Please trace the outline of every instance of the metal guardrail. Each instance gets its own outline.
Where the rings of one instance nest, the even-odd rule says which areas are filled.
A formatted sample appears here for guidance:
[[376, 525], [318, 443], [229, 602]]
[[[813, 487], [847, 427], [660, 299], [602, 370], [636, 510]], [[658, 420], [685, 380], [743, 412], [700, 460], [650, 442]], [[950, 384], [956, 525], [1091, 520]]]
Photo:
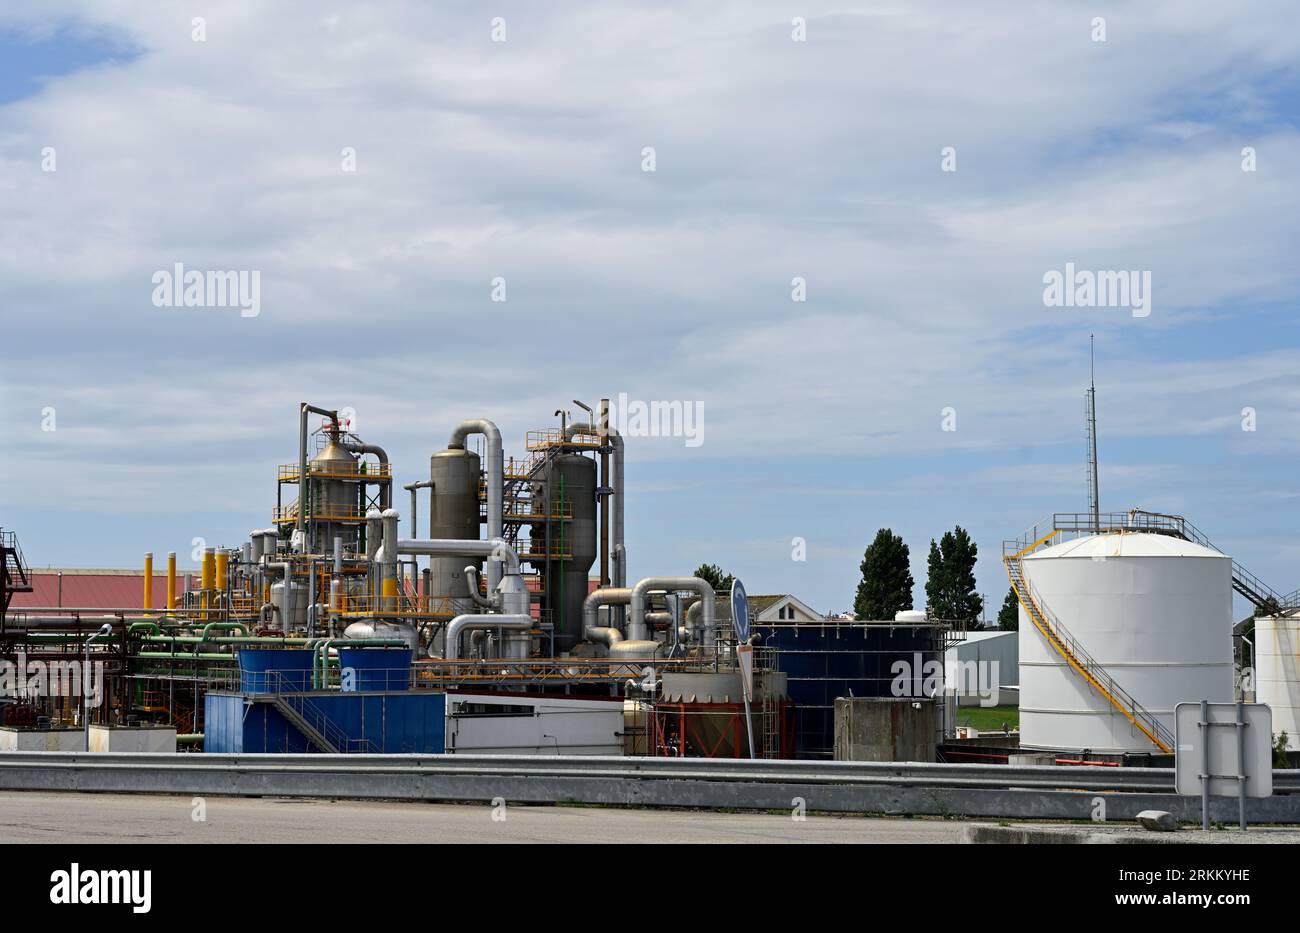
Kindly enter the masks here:
[[[782, 810], [801, 805], [813, 811], [1045, 819], [1095, 819], [1098, 798], [1104, 799], [1107, 820], [1131, 819], [1143, 809], [1165, 809], [1184, 821], [1199, 820], [1200, 799], [1173, 795], [1173, 771], [1164, 769], [931, 764], [553, 756], [184, 754], [0, 752], [0, 790], [288, 796], [486, 802], [499, 797], [512, 803], [541, 804], [564, 802], [615, 805]], [[1247, 801], [1253, 822], [1300, 823], [1300, 771], [1274, 772], [1275, 796]], [[1237, 804], [1236, 798], [1211, 798], [1212, 819], [1231, 819]]]

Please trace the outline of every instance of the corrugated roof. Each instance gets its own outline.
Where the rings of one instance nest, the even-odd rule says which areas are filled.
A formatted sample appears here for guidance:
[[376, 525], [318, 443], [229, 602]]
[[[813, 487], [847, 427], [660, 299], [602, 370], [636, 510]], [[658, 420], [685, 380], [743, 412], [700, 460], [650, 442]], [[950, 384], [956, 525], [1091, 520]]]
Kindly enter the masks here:
[[[33, 588], [32, 592], [14, 594], [10, 607], [11, 612], [33, 607], [78, 607], [107, 609], [114, 608], [143, 609], [144, 576], [142, 571], [128, 572], [107, 572], [64, 570], [62, 574], [60, 595], [60, 573], [34, 571], [30, 578]], [[163, 608], [166, 604], [166, 575], [155, 574], [152, 583], [153, 608]], [[184, 589], [184, 574], [178, 574], [177, 587], [178, 593]]]

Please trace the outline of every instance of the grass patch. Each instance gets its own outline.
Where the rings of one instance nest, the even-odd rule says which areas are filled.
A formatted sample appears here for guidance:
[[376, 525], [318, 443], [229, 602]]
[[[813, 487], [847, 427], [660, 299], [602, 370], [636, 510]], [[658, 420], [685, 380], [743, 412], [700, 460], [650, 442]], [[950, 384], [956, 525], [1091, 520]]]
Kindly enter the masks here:
[[1002, 706], [987, 707], [959, 707], [956, 712], [956, 726], [970, 726], [980, 731], [1001, 731], [1004, 723], [1011, 729], [1019, 729], [1019, 707]]

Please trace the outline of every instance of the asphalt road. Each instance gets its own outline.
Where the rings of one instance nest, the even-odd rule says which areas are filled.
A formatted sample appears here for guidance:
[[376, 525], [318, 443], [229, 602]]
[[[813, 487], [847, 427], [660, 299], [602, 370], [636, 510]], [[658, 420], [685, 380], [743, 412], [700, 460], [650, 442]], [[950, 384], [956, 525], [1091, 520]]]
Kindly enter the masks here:
[[499, 820], [490, 806], [276, 798], [206, 797], [204, 820], [196, 820], [194, 798], [178, 796], [7, 792], [0, 795], [0, 843], [279, 843], [302, 842], [407, 843], [551, 843], [612, 842], [661, 843], [953, 843], [959, 841], [962, 823], [930, 819], [877, 819], [813, 816], [799, 822], [786, 815], [565, 807], [507, 806]]

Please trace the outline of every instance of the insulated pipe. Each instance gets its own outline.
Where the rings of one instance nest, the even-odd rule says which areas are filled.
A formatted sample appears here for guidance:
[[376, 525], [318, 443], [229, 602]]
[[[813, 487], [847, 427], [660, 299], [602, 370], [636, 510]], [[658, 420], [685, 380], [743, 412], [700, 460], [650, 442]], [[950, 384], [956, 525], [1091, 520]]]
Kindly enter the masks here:
[[623, 636], [618, 628], [597, 626], [598, 608], [603, 605], [627, 605], [631, 599], [632, 591], [627, 588], [607, 587], [594, 591], [587, 596], [583, 604], [583, 636], [586, 640], [604, 644], [608, 647], [622, 640]]
[[529, 631], [535, 622], [529, 614], [503, 614], [499, 615], [481, 614], [464, 614], [454, 618], [449, 624], [446, 631], [445, 660], [459, 660], [459, 645], [460, 637], [466, 630], [493, 630], [498, 628], [519, 631]]
[[153, 556], [152, 552], [147, 552], [144, 557], [144, 569], [143, 609], [148, 610], [152, 610], [153, 561]]
[[299, 471], [299, 498], [296, 519], [296, 529], [300, 537], [300, 547], [305, 552], [307, 546], [305, 535], [305, 514], [308, 497], [307, 459], [308, 413], [314, 413], [329, 417], [331, 425], [331, 441], [338, 443], [339, 423], [337, 411], [318, 408], [302, 402], [300, 406]]
[[398, 580], [397, 576], [398, 556], [397, 544], [400, 518], [398, 511], [390, 508], [382, 512], [382, 528], [383, 534], [381, 588], [383, 610], [389, 612], [396, 612], [398, 608]]
[[411, 496], [411, 534], [412, 538], [418, 538], [418, 490], [424, 488], [433, 488], [436, 484], [431, 480], [413, 482], [403, 486], [404, 489], [410, 492]]
[[630, 618], [628, 624], [628, 639], [633, 640], [644, 640], [647, 636], [645, 617], [647, 595], [654, 591], [675, 591], [684, 590], [698, 593], [702, 604], [703, 642], [707, 648], [713, 645], [715, 636], [714, 613], [715, 592], [709, 583], [698, 577], [649, 577], [641, 579], [633, 588], [630, 603]]
[[294, 609], [291, 573], [291, 564], [287, 562], [274, 562], [267, 565], [270, 569], [277, 569], [281, 571], [284, 584], [281, 611], [281, 631], [287, 635], [291, 630]]
[[169, 552], [167, 559], [167, 590], [166, 607], [169, 611], [175, 609], [176, 599], [176, 552]]
[[[495, 424], [487, 419], [472, 419], [463, 421], [453, 430], [448, 445], [449, 449], [464, 449], [467, 436], [480, 433], [486, 438], [487, 504], [487, 540], [500, 539], [503, 534], [503, 482], [504, 468], [501, 435]], [[502, 569], [498, 561], [492, 560], [488, 562], [487, 573], [489, 591], [494, 590], [502, 578]]]
[[391, 473], [389, 469], [389, 458], [383, 448], [376, 445], [353, 442], [344, 442], [339, 445], [349, 452], [360, 454], [371, 454], [376, 456], [380, 462], [384, 479], [380, 482], [380, 507], [385, 510], [391, 507]]
[[491, 571], [494, 564], [498, 569], [498, 575], [502, 574], [500, 564], [505, 563], [504, 574], [518, 575], [520, 571], [519, 557], [515, 549], [502, 538], [477, 541], [466, 539], [402, 539], [397, 541], [397, 554], [402, 554], [441, 557], [488, 557], [489, 583], [490, 592], [494, 592], [497, 587], [491, 583]]
[[480, 592], [477, 566], [472, 564], [466, 566], [463, 571], [469, 587], [470, 598], [476, 606], [485, 609], [493, 609], [498, 607], [490, 597], [484, 597]]

